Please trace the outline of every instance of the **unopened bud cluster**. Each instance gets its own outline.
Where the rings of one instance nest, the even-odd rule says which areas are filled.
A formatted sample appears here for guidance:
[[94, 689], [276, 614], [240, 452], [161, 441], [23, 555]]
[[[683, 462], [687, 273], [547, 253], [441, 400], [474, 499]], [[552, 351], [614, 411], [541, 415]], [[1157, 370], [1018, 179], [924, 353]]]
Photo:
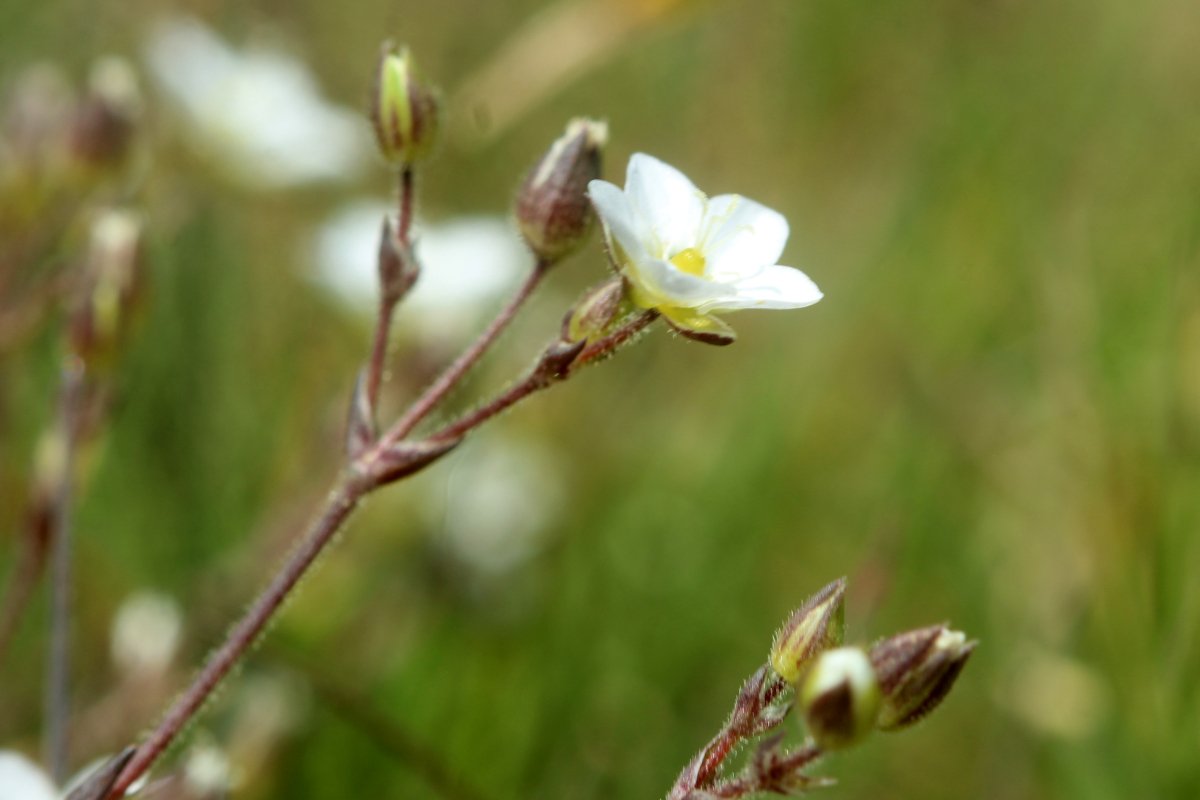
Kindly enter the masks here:
[[845, 579], [832, 582], [806, 601], [775, 636], [769, 663], [776, 674], [797, 688], [797, 703], [812, 739], [824, 750], [844, 749], [860, 741], [873, 730], [894, 731], [911, 725], [933, 710], [947, 695], [977, 643], [968, 641], [963, 633], [938, 625], [907, 632], [883, 640], [868, 650], [858, 647], [843, 647]]

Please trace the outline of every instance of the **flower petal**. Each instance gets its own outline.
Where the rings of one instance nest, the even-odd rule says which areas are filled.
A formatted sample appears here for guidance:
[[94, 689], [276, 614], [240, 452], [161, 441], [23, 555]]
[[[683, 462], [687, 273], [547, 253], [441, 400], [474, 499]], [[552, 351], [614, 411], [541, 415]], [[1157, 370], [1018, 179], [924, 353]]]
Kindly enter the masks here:
[[659, 258], [669, 258], [679, 251], [697, 245], [705, 201], [705, 195], [680, 171], [649, 155], [636, 153], [631, 158], [628, 166], [625, 191], [630, 201], [634, 218], [645, 221], [651, 254]]
[[676, 306], [686, 308], [693, 308], [727, 300], [734, 301], [737, 289], [734, 285], [718, 283], [680, 271], [669, 263], [659, 259], [646, 259], [629, 263], [625, 273], [643, 295], [653, 299], [653, 307], [664, 306]]
[[637, 259], [646, 257], [646, 250], [640, 234], [640, 227], [632, 211], [628, 197], [623, 191], [613, 184], [602, 180], [591, 180], [588, 185], [588, 195], [603, 225], [610, 247], [615, 242], [621, 249], [627, 258]]
[[707, 272], [713, 279], [728, 281], [748, 277], [777, 262], [782, 253], [789, 234], [789, 224], [781, 214], [757, 202], [738, 195], [727, 194], [711, 198], [707, 204], [701, 229], [700, 247], [708, 261]]
[[775, 265], [764, 269], [757, 274], [734, 284], [735, 292], [731, 297], [721, 298], [701, 304], [699, 308], [704, 311], [726, 311], [750, 308], [771, 309], [788, 309], [809, 306], [820, 300], [824, 296], [816, 285], [802, 272], [790, 267]]

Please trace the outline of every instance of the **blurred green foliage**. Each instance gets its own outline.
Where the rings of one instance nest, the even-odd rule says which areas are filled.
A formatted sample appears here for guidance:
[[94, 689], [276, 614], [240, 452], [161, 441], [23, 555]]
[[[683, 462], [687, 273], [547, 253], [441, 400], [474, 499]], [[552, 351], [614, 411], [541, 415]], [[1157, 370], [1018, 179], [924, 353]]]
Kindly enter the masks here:
[[[948, 618], [983, 642], [946, 705], [914, 731], [876, 738], [821, 768], [841, 782], [829, 798], [1196, 798], [1200, 788], [1200, 126], [1200, 13], [1190, 0], [709, 2], [683, 3], [641, 25], [502, 130], [468, 144], [449, 142], [421, 180], [426, 216], [504, 211], [520, 174], [573, 114], [606, 116], [612, 129], [608, 176], [619, 178], [629, 152], [643, 149], [679, 166], [705, 190], [741, 192], [782, 210], [793, 226], [785, 261], [808, 271], [827, 298], [809, 311], [734, 316], [740, 342], [720, 351], [656, 333], [634, 349], [504, 416], [494, 427], [557, 452], [568, 494], [547, 546], [512, 572], [480, 577], [439, 548], [439, 525], [416, 511], [422, 495], [442, 492], [468, 450], [371, 502], [197, 729], [227, 745], [246, 677], [281, 674], [309, 689], [301, 724], [250, 775], [238, 797], [440, 797], [423, 774], [434, 757], [484, 799], [661, 797], [687, 759], [719, 727], [740, 681], [764, 660], [774, 628], [811, 590], [848, 573], [848, 637], [863, 640]], [[230, 186], [178, 144], [178, 132], [151, 93], [153, 157], [142, 195], [151, 220], [153, 282], [148, 310], [120, 375], [115, 415], [79, 510], [75, 704], [83, 715], [115, 679], [106, 653], [109, 619], [124, 597], [143, 586], [168, 592], [186, 608], [184, 663], [197, 662], [249, 599], [334, 474], [343, 402], [368, 340], [367, 327], [306, 280], [299, 241], [344, 198], [388, 189], [383, 167], [363, 185], [256, 193]], [[264, 27], [306, 61], [334, 100], [360, 108], [381, 33], [407, 40], [449, 97], [538, 16], [541, 3], [408, 2], [302, 3], [176, 3], [239, 43]], [[0, 1], [0, 76], [47, 58], [80, 76], [91, 58], [113, 51], [137, 58], [146, 26], [166, 4]], [[36, 438], [52, 409], [58, 341], [53, 324], [0, 362], [0, 572], [11, 564]], [[499, 386], [550, 333], [570, 297], [605, 271], [596, 246], [573, 259], [459, 400]], [[36, 746], [45, 607], [40, 601], [24, 623], [0, 681], [0, 742]], [[394, 753], [329, 700], [322, 681], [352, 691], [425, 749]], [[118, 719], [84, 746], [115, 746], [152, 722], [150, 713]], [[418, 387], [401, 352], [399, 392]], [[605, 6], [612, 16], [645, 11], [630, 0]]]

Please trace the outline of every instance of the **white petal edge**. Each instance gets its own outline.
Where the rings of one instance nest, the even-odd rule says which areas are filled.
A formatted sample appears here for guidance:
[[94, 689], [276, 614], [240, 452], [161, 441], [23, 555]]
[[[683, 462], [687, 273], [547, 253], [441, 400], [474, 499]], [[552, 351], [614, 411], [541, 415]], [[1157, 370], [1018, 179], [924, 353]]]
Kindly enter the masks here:
[[728, 311], [744, 309], [789, 309], [806, 307], [822, 300], [823, 294], [811, 279], [800, 270], [780, 265], [774, 265], [764, 269], [754, 276], [733, 284], [736, 293], [731, 297], [719, 299], [703, 304], [702, 311]]
[[766, 267], [777, 264], [789, 237], [789, 226], [784, 216], [772, 209], [740, 195], [726, 194], [712, 197], [707, 204], [701, 229], [700, 247], [707, 260], [707, 273], [716, 280], [730, 281], [755, 275]]
[[614, 238], [618, 244], [630, 258], [639, 259], [647, 257], [645, 245], [642, 240], [641, 227], [635, 218], [626, 194], [615, 185], [603, 180], [591, 180], [588, 185], [588, 194], [608, 236]]
[[679, 170], [647, 154], [636, 153], [631, 156], [627, 169], [625, 192], [630, 201], [634, 217], [644, 220], [653, 241], [649, 243], [651, 254], [660, 258], [670, 258], [681, 250], [697, 245], [706, 201], [705, 195]]

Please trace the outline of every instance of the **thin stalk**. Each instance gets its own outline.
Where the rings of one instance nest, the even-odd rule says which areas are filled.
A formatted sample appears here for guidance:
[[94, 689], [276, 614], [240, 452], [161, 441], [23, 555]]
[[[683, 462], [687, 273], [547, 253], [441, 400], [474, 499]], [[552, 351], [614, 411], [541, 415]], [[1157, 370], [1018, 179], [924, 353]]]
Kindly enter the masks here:
[[[477, 427], [532, 394], [561, 380], [549, 377], [536, 369], [492, 400], [468, 413], [430, 436], [430, 440], [441, 441], [454, 439]], [[632, 339], [658, 317], [657, 312], [649, 311], [639, 315], [612, 333], [588, 345], [573, 362], [570, 369], [572, 373], [583, 366], [610, 354]]]
[[[387, 352], [393, 318], [399, 298], [384, 291], [381, 296], [371, 352], [367, 370], [366, 393], [368, 408], [375, 412], [386, 366]], [[402, 249], [407, 252], [411, 250], [411, 233], [414, 199], [414, 174], [411, 167], [405, 166], [400, 171], [398, 177], [398, 213], [396, 234]]]
[[378, 406], [378, 399], [386, 366], [387, 352], [391, 326], [396, 304], [386, 298], [381, 298], [374, 335], [370, 359], [368, 363], [366, 385], [366, 393], [368, 408], [374, 413]]
[[397, 421], [381, 440], [381, 444], [385, 447], [404, 439], [446, 396], [472, 368], [509, 325], [540, 283], [548, 270], [549, 264], [540, 260], [508, 303], [469, 347], [452, 363]]
[[187, 690], [178, 697], [120, 774], [108, 796], [112, 798], [120, 797], [160, 756], [257, 639], [299, 581], [372, 487], [371, 483], [351, 472], [334, 487], [321, 512], [282, 569], [274, 577], [228, 634], [222, 645], [212, 653]]
[[[112, 800], [119, 797], [147, 771], [174, 740], [267, 627], [293, 589], [367, 494], [390, 480], [373, 471], [378, 454], [410, 431], [467, 370], [504, 328], [539, 282], [546, 265], [539, 264], [516, 296], [473, 345], [390, 431], [357, 458], [331, 493], [319, 515], [285, 564], [226, 636], [224, 642], [213, 652], [187, 689], [174, 702], [125, 767], [106, 797]], [[585, 348], [575, 362], [579, 366], [607, 355], [634, 337], [659, 315], [651, 311], [639, 315], [617, 331]], [[492, 412], [471, 414], [448, 428], [464, 434], [542, 386], [536, 386], [518, 394], [506, 393], [501, 402], [489, 403]]]
[[51, 608], [47, 679], [45, 689], [45, 705], [46, 723], [44, 749], [48, 769], [55, 782], [62, 783], [67, 776], [70, 662], [70, 618], [72, 595], [72, 546], [71, 535], [75, 448], [79, 424], [79, 410], [84, 388], [85, 372], [82, 361], [71, 357], [64, 367], [57, 422], [62, 440], [62, 455], [61, 472], [53, 501], [51, 516]]

